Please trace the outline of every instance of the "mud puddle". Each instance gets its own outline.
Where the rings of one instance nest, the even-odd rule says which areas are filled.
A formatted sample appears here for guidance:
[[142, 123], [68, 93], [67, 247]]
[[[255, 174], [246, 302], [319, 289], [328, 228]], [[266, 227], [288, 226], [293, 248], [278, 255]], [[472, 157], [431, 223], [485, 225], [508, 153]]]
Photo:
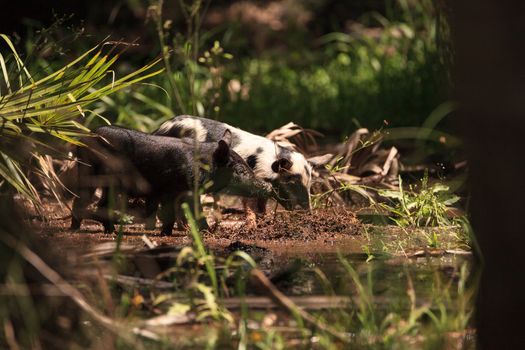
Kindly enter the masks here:
[[[243, 217], [241, 213], [223, 215], [221, 222], [213, 231], [203, 233], [204, 244], [215, 256], [224, 257], [238, 250], [246, 252], [255, 259], [259, 266], [284, 293], [292, 295], [311, 295], [327, 293], [326, 286], [330, 285], [330, 292], [338, 295], [351, 293], [356, 284], [349, 280], [349, 273], [345, 266], [350, 265], [360, 277], [372, 285], [376, 293], [395, 299], [397, 295], [406, 295], [408, 279], [413, 280], [417, 292], [427, 296], [436, 277], [443, 278], [444, 283], [455, 279], [462, 264], [470, 264], [471, 258], [470, 254], [456, 254], [456, 250], [432, 249], [426, 247], [424, 232], [420, 241], [410, 237], [412, 247], [404, 249], [398, 254], [393, 254], [390, 245], [400, 245], [407, 235], [405, 231], [392, 228], [385, 231], [384, 225], [376, 232], [373, 226], [362, 224], [353, 212], [343, 206], [304, 212], [273, 211], [261, 218], [256, 229], [248, 230], [243, 225]], [[70, 264], [83, 264], [90, 256], [111, 257], [116, 249], [133, 262], [126, 275], [149, 279], [175, 264], [178, 254], [182, 248], [194, 244], [188, 231], [174, 231], [172, 237], [159, 236], [160, 229], [150, 231], [144, 230], [141, 222], [122, 226], [120, 235], [102, 233], [102, 226], [98, 223], [86, 220], [79, 232], [69, 230], [70, 217], [68, 210], [51, 201], [46, 207], [46, 222], [35, 221], [34, 226], [38, 228], [38, 235], [47, 240], [52, 240], [55, 248], [70, 258]], [[149, 270], [139, 268], [145, 260]]]
[[[381, 318], [392, 312], [404, 315], [415, 307], [436, 305], [434, 301], [447, 299], [444, 308], [456, 308], [454, 300], [464, 298], [458, 295], [459, 286], [464, 284], [465, 269], [471, 270], [472, 255], [446, 247], [445, 232], [441, 232], [439, 244], [443, 249], [429, 248], [425, 231], [415, 239], [415, 232], [388, 226], [377, 226], [361, 223], [350, 210], [341, 207], [303, 212], [273, 212], [260, 219], [258, 229], [250, 230], [243, 226], [243, 217], [240, 213], [223, 215], [220, 225], [213, 231], [203, 233], [203, 242], [214, 257], [214, 264], [218, 277], [224, 273], [226, 257], [239, 251], [247, 253], [276, 288], [300, 307], [328, 318], [337, 313], [352, 315], [359, 307], [359, 300], [367, 300]], [[110, 282], [118, 296], [141, 301], [137, 314], [142, 318], [154, 318], [166, 311], [154, 305], [154, 296], [165, 295], [175, 296], [178, 303], [187, 303], [187, 283], [198, 275], [200, 284], [211, 285], [204, 267], [182, 265], [177, 261], [184, 249], [195, 248], [190, 234], [185, 231], [174, 231], [172, 237], [159, 236], [160, 230], [145, 231], [141, 222], [122, 226], [121, 234], [105, 235], [99, 223], [86, 221], [79, 232], [70, 231], [68, 211], [50, 203], [46, 222], [33, 220], [39, 235], [48, 241], [65, 257], [64, 262], [70, 265], [83, 280], [97, 288], [102, 278]], [[293, 317], [269, 296], [267, 290], [247, 279], [241, 302], [236, 290], [237, 277], [231, 275], [220, 288], [224, 293], [220, 301], [234, 318], [239, 318], [242, 302], [248, 306], [250, 324], [264, 324], [262, 320], [273, 316], [275, 327], [287, 328], [300, 333]], [[199, 347], [201, 336], [204, 343], [221, 332], [221, 325], [199, 324], [191, 320], [187, 323], [164, 329], [167, 336], [188, 342], [187, 348]], [[249, 271], [251, 266], [241, 261], [240, 270]], [[180, 275], [165, 273], [180, 267]], [[296, 337], [292, 334], [285, 339]]]

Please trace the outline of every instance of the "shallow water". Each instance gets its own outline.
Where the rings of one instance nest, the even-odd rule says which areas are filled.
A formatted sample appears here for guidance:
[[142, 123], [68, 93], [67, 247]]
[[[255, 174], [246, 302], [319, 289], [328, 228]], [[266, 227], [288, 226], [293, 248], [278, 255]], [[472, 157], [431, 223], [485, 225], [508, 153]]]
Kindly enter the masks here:
[[[438, 288], [450, 284], [450, 291], [453, 297], [459, 277], [459, 270], [464, 263], [469, 269], [473, 263], [470, 256], [445, 255], [440, 257], [400, 258], [390, 258], [380, 255], [367, 262], [368, 255], [364, 254], [348, 254], [339, 256], [335, 253], [326, 253], [318, 254], [314, 253], [292, 258], [293, 262], [287, 263], [291, 271], [286, 274], [287, 280], [279, 279], [274, 283], [287, 295], [314, 295], [332, 293], [339, 295], [352, 295], [356, 293], [356, 285], [342, 263], [341, 259], [345, 259], [358, 274], [360, 282], [371, 291], [374, 296], [379, 297], [383, 302], [407, 299], [407, 290], [410, 278], [417, 298], [428, 299], [433, 297], [433, 293]], [[281, 262], [277, 261], [274, 269], [269, 274], [278, 274], [285, 264], [287, 257], [283, 256]], [[316, 270], [321, 271], [330, 283], [330, 287], [324, 286]]]
[[[369, 260], [369, 255], [362, 253], [339, 254], [334, 252], [305, 253], [302, 249], [298, 252], [287, 250], [275, 250], [239, 243], [224, 249], [214, 249], [214, 255], [224, 257], [236, 250], [243, 250], [253, 257], [258, 266], [280, 291], [289, 296], [331, 295], [354, 296], [357, 292], [357, 284], [347, 266], [354, 270], [365, 290], [380, 304], [404, 304], [408, 303], [407, 290], [413, 288], [418, 303], [432, 299], [447, 289], [451, 297], [455, 296], [460, 275], [460, 269], [464, 264], [469, 271], [472, 266], [472, 255], [460, 255], [446, 254], [439, 256], [433, 256], [412, 258], [392, 256], [386, 254], [374, 253], [373, 258]], [[159, 273], [175, 265], [180, 248], [165, 246], [141, 252], [133, 252], [127, 255], [128, 265], [123, 274], [130, 276], [153, 279]], [[248, 285], [246, 292], [249, 295], [261, 295], [263, 291]]]
[[[245, 251], [257, 261], [258, 266], [280, 291], [301, 307], [306, 300], [299, 297], [312, 296], [313, 303], [333, 300], [332, 296], [341, 296], [345, 300], [336, 306], [312, 306], [312, 301], [304, 308], [309, 312], [345, 329], [346, 335], [363, 336], [360, 332], [361, 325], [355, 316], [363, 305], [359, 302], [366, 299], [371, 302], [366, 306], [380, 324], [391, 315], [400, 319], [400, 327], [408, 321], [414, 308], [427, 307], [435, 312], [437, 318], [444, 309], [446, 317], [454, 319], [458, 314], [460, 306], [456, 301], [463, 297], [457, 291], [461, 282], [461, 267], [465, 266], [470, 270], [473, 264], [471, 255], [460, 255], [446, 254], [441, 256], [412, 258], [375, 253], [373, 259], [368, 261], [369, 255], [362, 253], [338, 254], [333, 251], [322, 251], [312, 244], [310, 253], [303, 249], [294, 252], [288, 245], [285, 249], [271, 249], [237, 243], [226, 248], [216, 247], [212, 251], [216, 257], [225, 257], [238, 249]], [[159, 273], [176, 265], [176, 260], [182, 248], [173, 246], [163, 246], [147, 250], [122, 252], [124, 262], [119, 277], [128, 276], [133, 279], [123, 284], [125, 290], [134, 293], [138, 291], [144, 296], [175, 292], [174, 279], [167, 278], [151, 283]], [[246, 292], [248, 311], [243, 317], [247, 318], [250, 329], [256, 335], [265, 333], [262, 319], [275, 317], [274, 330], [284, 330], [283, 338], [292, 343], [302, 338], [303, 326], [298, 326], [290, 310], [277, 306], [268, 296], [268, 291], [248, 281]], [[178, 343], [181, 349], [203, 348], [205, 344], [216, 343], [216, 348], [234, 348], [238, 340], [236, 332], [225, 324], [215, 323], [216, 329], [206, 324], [194, 324], [190, 323], [164, 328], [153, 328], [156, 332], [161, 331]], [[473, 347], [475, 337], [469, 336], [473, 333], [461, 327], [460, 332], [450, 333], [462, 339], [450, 348]], [[233, 293], [223, 300], [236, 319], [241, 317], [241, 308]], [[144, 309], [138, 315], [142, 318], [155, 317]], [[426, 316], [421, 322], [432, 327], [432, 322]], [[466, 314], [473, 308], [466, 297]], [[115, 263], [114, 256], [110, 255], [105, 260], [111, 264]], [[258, 305], [251, 305], [249, 300], [259, 300]], [[374, 342], [373, 338], [364, 336], [364, 340]], [[185, 303], [183, 289], [180, 301]], [[424, 342], [426, 338], [417, 338], [417, 342]], [[232, 293], [234, 281], [230, 279]], [[216, 266], [222, 265], [217, 258]], [[421, 348], [413, 344], [410, 348]], [[430, 328], [429, 334], [436, 333]], [[306, 337], [307, 342], [314, 339]], [[464, 273], [463, 278], [469, 275]]]
[[[437, 284], [458, 283], [460, 267], [464, 264], [470, 269], [472, 264], [472, 259], [470, 255], [456, 255], [448, 254], [437, 257], [425, 257], [411, 258], [391, 257], [387, 255], [375, 254], [371, 260], [367, 261], [369, 255], [362, 253], [340, 254], [334, 253], [301, 253], [297, 254], [283, 253], [275, 255], [270, 251], [258, 257], [259, 265], [278, 287], [287, 295], [312, 295], [323, 294], [350, 295], [355, 292], [355, 284], [342, 262], [343, 259], [356, 271], [362, 284], [371, 287], [372, 293], [387, 299], [405, 297], [409, 279], [411, 279], [416, 295], [425, 298], [431, 297], [432, 289]], [[324, 275], [329, 282], [329, 286], [322, 282], [320, 275]]]

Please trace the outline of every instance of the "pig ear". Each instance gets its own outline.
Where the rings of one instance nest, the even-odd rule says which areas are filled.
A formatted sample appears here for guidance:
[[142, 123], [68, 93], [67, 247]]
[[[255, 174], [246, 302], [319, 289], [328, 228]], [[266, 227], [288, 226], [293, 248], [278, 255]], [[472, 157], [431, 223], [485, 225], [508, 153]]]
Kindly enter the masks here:
[[218, 145], [213, 155], [215, 161], [220, 164], [225, 164], [228, 162], [230, 153], [231, 137], [231, 132], [228, 130], [226, 130], [221, 140], [219, 140]]
[[328, 163], [334, 156], [333, 154], [329, 153], [324, 155], [312, 157], [307, 159], [311, 166], [315, 168], [322, 166]]
[[226, 129], [222, 137], [221, 141], [223, 141], [228, 145], [226, 146], [231, 147], [232, 138], [232, 134], [230, 130], [228, 129]]
[[280, 158], [273, 162], [271, 167], [274, 172], [278, 173], [282, 170], [288, 170], [292, 167], [293, 163], [288, 159], [284, 158]]

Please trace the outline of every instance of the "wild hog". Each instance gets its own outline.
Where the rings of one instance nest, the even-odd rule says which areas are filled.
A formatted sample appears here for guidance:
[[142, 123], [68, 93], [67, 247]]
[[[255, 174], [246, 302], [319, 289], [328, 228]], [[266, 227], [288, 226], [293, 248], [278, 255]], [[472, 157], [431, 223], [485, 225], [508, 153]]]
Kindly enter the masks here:
[[[107, 209], [111, 191], [116, 194], [124, 194], [130, 197], [146, 199], [146, 216], [153, 217], [160, 202], [161, 208], [162, 234], [167, 235], [171, 234], [175, 221], [176, 206], [189, 197], [196, 178], [199, 187], [211, 182], [211, 187], [205, 189], [209, 192], [216, 192], [227, 187], [231, 192], [259, 196], [269, 195], [272, 190], [270, 185], [256, 178], [252, 170], [238, 154], [230, 148], [232, 136], [230, 130], [225, 130], [221, 138], [214, 142], [195, 143], [194, 140], [157, 136], [114, 126], [104, 126], [93, 131], [99, 137], [88, 137], [81, 140], [89, 147], [78, 147], [79, 192], [73, 203], [71, 229], [79, 229], [83, 218], [89, 218], [102, 222], [106, 233], [114, 230], [113, 220]], [[102, 196], [98, 203], [97, 212], [89, 212], [86, 208], [91, 202], [96, 188], [102, 188]], [[207, 225], [203, 218], [200, 223], [202, 229]]]
[[[253, 170], [257, 178], [270, 182], [276, 192], [276, 200], [288, 210], [299, 208], [309, 209], [311, 205], [310, 198], [310, 192], [312, 173], [312, 164], [300, 153], [283, 147], [264, 137], [252, 134], [224, 123], [204, 118], [183, 115], [177, 116], [162, 124], [154, 134], [181, 138], [182, 137], [193, 138], [200, 142], [213, 142], [219, 140], [225, 130], [230, 130], [232, 134], [232, 149], [240, 155]], [[265, 206], [263, 202], [260, 207]]]

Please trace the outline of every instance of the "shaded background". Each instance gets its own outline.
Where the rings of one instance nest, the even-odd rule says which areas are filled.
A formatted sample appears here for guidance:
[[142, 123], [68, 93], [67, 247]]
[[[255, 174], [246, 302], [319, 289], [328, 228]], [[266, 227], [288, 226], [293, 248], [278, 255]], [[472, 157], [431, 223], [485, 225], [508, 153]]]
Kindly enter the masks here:
[[[341, 139], [360, 126], [376, 129], [388, 126], [421, 126], [435, 109], [450, 98], [451, 79], [448, 67], [452, 58], [446, 18], [447, 8], [442, 1], [351, 1], [314, 0], [244, 1], [203, 1], [199, 9], [197, 51], [200, 56], [212, 48], [215, 41], [234, 58], [218, 59], [210, 65], [200, 62], [190, 68], [186, 57], [177, 53], [177, 48], [184, 47], [190, 35], [188, 20], [178, 1], [168, 1], [163, 5], [162, 21], [165, 32], [165, 45], [176, 51], [171, 60], [173, 73], [180, 84], [184, 102], [188, 99], [184, 91], [191, 84], [197, 92], [198, 104], [194, 101], [183, 107], [174, 102], [165, 76], [153, 82], [168, 90], [168, 94], [151, 87], [137, 87], [140, 93], [168, 109], [162, 110], [152, 103], [131, 99], [125, 108], [112, 108], [107, 106], [99, 111], [112, 121], [147, 131], [157, 126], [149, 121], [137, 122], [137, 115], [157, 120], [168, 117], [168, 110], [175, 114], [183, 113], [204, 115], [232, 123], [248, 130], [264, 133], [291, 121]], [[88, 2], [55, 1], [17, 2], [9, 4], [10, 10], [1, 15], [0, 32], [18, 36], [18, 46], [27, 52], [27, 65], [39, 65], [42, 70], [49, 64], [58, 65], [108, 37], [140, 44], [129, 49], [121, 64], [121, 71], [143, 64], [161, 53], [152, 4], [141, 0], [109, 1], [96, 0]], [[448, 131], [453, 124], [445, 116], [441, 126]], [[192, 81], [187, 83], [188, 69], [195, 73]]]

